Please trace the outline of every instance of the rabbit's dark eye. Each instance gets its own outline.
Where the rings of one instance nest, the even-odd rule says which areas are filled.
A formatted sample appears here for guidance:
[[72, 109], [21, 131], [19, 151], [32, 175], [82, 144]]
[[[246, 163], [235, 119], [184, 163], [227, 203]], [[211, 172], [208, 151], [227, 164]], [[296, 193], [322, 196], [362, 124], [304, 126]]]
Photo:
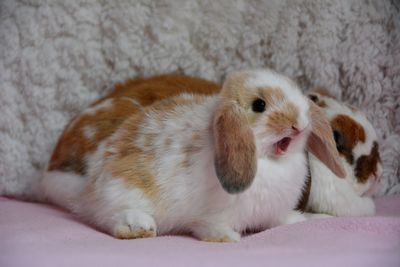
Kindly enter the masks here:
[[319, 98], [315, 95], [309, 95], [309, 97], [308, 95], [309, 99], [316, 103], [317, 103], [318, 99]]
[[333, 136], [336, 144], [338, 148], [338, 149], [342, 147], [344, 144], [344, 140], [342, 135], [339, 131], [335, 130], [333, 130]]
[[255, 100], [254, 100], [252, 104], [252, 109], [255, 113], [256, 112], [260, 113], [265, 111], [266, 105], [265, 101], [259, 98]]
[[338, 142], [340, 137], [340, 133], [338, 131], [334, 130], [333, 133], [334, 139], [337, 144]]

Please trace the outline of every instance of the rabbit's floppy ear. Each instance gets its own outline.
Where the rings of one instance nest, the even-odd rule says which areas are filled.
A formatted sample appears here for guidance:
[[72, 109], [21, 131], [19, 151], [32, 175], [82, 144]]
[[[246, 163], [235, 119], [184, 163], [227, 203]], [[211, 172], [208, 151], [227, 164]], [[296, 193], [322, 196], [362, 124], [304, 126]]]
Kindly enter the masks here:
[[336, 147], [332, 132], [332, 129], [329, 122], [320, 108], [313, 102], [309, 101], [311, 122], [312, 128], [312, 132], [309, 137], [307, 145], [307, 149], [320, 160], [334, 173], [339, 177], [344, 178], [346, 175], [341, 159]]
[[214, 163], [217, 176], [224, 190], [230, 193], [240, 193], [250, 186], [255, 176], [257, 168], [256, 149], [254, 141], [254, 136], [252, 131], [248, 125], [247, 119], [235, 104], [234, 103], [224, 104], [217, 109], [214, 119], [214, 128], [215, 154]]
[[250, 186], [256, 174], [257, 168], [257, 164], [256, 149], [253, 132], [250, 127], [248, 120], [240, 103], [239, 95], [242, 90], [241, 75], [230, 76], [224, 84], [221, 94], [220, 104], [214, 116], [213, 127], [213, 131], [215, 147], [215, 156], [214, 161], [216, 174], [224, 190], [231, 194], [242, 192]]

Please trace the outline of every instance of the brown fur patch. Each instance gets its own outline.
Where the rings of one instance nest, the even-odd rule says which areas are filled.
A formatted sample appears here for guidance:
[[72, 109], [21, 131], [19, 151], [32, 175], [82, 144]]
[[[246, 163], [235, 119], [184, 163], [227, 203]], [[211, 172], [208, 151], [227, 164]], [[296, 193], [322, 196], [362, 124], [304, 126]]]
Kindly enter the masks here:
[[[94, 152], [101, 141], [112, 135], [117, 128], [130, 114], [138, 111], [138, 107], [134, 106], [131, 102], [124, 99], [117, 98], [113, 100], [113, 105], [108, 108], [100, 109], [95, 114], [84, 113], [71, 122], [72, 127], [67, 127], [61, 136], [50, 160], [48, 169], [49, 171], [53, 170], [72, 171], [83, 175], [86, 174], [87, 165], [86, 167], [85, 157]], [[84, 135], [84, 128], [89, 126], [96, 130], [93, 138], [89, 139]], [[102, 102], [97, 103], [101, 104]]]
[[299, 111], [295, 105], [291, 103], [287, 103], [285, 107], [286, 108], [281, 109], [284, 111], [276, 111], [270, 114], [267, 119], [267, 127], [272, 130], [275, 134], [281, 134], [288, 130], [292, 128], [292, 126], [296, 126], [298, 114]]
[[189, 104], [193, 102], [192, 100], [178, 97], [172, 97], [162, 101], [162, 104], [157, 103], [156, 105], [152, 106], [152, 109], [164, 115], [165, 111], [168, 111], [173, 110], [177, 107], [179, 106], [183, 106]]
[[355, 170], [355, 174], [359, 183], [366, 183], [371, 175], [376, 175], [378, 163], [380, 162], [379, 146], [378, 146], [377, 142], [374, 142], [371, 151], [369, 155], [364, 155], [358, 158], [356, 163]]
[[[135, 141], [143, 135], [138, 127], [142, 123], [143, 117], [143, 113], [138, 113], [126, 120], [121, 128], [120, 137], [112, 143], [108, 144], [110, 150], [115, 151], [110, 160], [105, 167], [116, 179], [122, 179], [123, 181], [128, 187], [141, 189], [150, 199], [155, 199], [158, 195], [158, 189], [153, 172], [155, 156], [151, 145], [144, 144], [144, 147], [138, 146]], [[156, 137], [150, 134], [152, 140]]]
[[364, 129], [359, 123], [355, 121], [350, 117], [346, 115], [341, 114], [332, 119], [331, 124], [332, 129], [338, 131], [341, 135], [343, 140], [337, 145], [337, 149], [341, 155], [345, 157], [347, 161], [352, 165], [354, 161], [352, 150], [358, 142], [364, 143], [366, 138]]
[[[158, 137], [158, 131], [152, 132], [147, 131], [143, 133], [139, 126], [145, 124], [145, 113], [150, 112], [157, 118], [161, 120], [166, 116], [166, 109], [171, 111], [180, 106], [190, 103], [203, 101], [205, 97], [197, 96], [188, 98], [174, 97], [157, 102], [150, 107], [144, 108], [141, 112], [137, 112], [129, 117], [120, 127], [118, 139], [114, 141], [114, 143], [109, 145], [112, 151], [116, 151], [110, 163], [106, 166], [108, 170], [114, 177], [123, 179], [124, 183], [133, 188], [139, 188], [150, 198], [154, 200], [158, 198], [159, 189], [156, 182], [156, 178], [154, 172], [154, 165], [156, 149], [155, 142]], [[201, 148], [194, 143], [191, 143], [183, 148], [184, 160], [182, 163], [184, 166], [189, 167], [191, 159], [194, 153], [198, 152]], [[143, 144], [137, 142], [143, 139]]]
[[[112, 143], [108, 143], [104, 155], [106, 159], [105, 169], [111, 173], [114, 178], [121, 179], [127, 186], [141, 189], [149, 198], [153, 199], [157, 196], [158, 192], [154, 177], [150, 171], [155, 157], [150, 153], [146, 152], [141, 148], [135, 145], [134, 141], [140, 134], [138, 127], [143, 119], [142, 113], [138, 112], [137, 114], [126, 121], [118, 139], [112, 141]], [[96, 194], [94, 179], [92, 184], [89, 185], [86, 192], [94, 198]]]
[[240, 72], [238, 73], [232, 74], [227, 77], [224, 83], [223, 87], [228, 89], [222, 90], [222, 94], [224, 98], [231, 99], [238, 101], [238, 104], [243, 107], [248, 104], [244, 100], [248, 99], [247, 93], [248, 95], [248, 90], [243, 90], [244, 83], [245, 83], [249, 76], [248, 73], [244, 72]]
[[138, 149], [136, 153], [131, 153], [127, 156], [117, 158], [107, 165], [107, 169], [111, 172], [112, 176], [116, 178], [121, 178], [124, 182], [124, 183], [132, 188], [136, 188], [140, 189], [151, 199], [155, 199], [158, 194], [158, 188], [155, 182], [155, 178], [152, 172], [153, 166], [154, 156], [143, 152]]
[[[115, 90], [105, 97], [93, 103], [90, 107], [94, 107], [99, 104], [108, 99], [113, 99], [113, 106], [109, 108], [100, 110], [93, 114], [80, 114], [70, 122], [59, 139], [50, 159], [48, 170], [72, 171], [84, 175], [87, 168], [84, 158], [95, 151], [100, 142], [111, 135], [120, 125], [124, 121], [131, 115], [139, 111], [139, 107], [135, 106], [129, 99], [135, 100], [143, 106], [151, 105], [155, 102], [185, 92], [190, 92], [200, 94], [209, 95], [219, 92], [221, 86], [215, 83], [202, 79], [180, 75], [163, 75], [154, 77], [131, 80], [115, 86]], [[87, 125], [95, 128], [96, 134], [92, 140], [88, 140], [83, 134], [83, 130]]]
[[157, 101], [185, 92], [208, 95], [216, 93], [221, 89], [221, 85], [199, 78], [180, 75], [161, 75], [148, 78], [141, 78], [127, 81], [126, 83], [116, 85], [115, 90], [108, 97], [126, 96], [136, 100], [143, 106], [147, 106], [152, 104]]
[[271, 88], [260, 88], [259, 87], [258, 92], [263, 100], [265, 101], [267, 106], [273, 106], [277, 104], [275, 103], [281, 103], [285, 101], [285, 96], [282, 90], [278, 88], [275, 89]]

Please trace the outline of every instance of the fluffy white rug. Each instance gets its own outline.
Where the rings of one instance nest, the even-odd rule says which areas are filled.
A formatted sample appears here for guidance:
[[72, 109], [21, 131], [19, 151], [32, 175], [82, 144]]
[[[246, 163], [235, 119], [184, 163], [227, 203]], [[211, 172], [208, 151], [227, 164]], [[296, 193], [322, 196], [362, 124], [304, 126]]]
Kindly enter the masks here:
[[400, 159], [400, 5], [398, 1], [364, 0], [334, 1], [230, 0], [189, 1], [185, 0], [133, 1], [78, 1], [1, 0], [0, 8], [0, 193], [23, 194], [31, 189], [38, 172], [45, 164], [59, 135], [70, 118], [79, 112], [92, 101], [107, 93], [115, 83], [140, 75], [179, 72], [219, 81], [231, 70], [268, 66], [295, 78], [305, 90], [318, 85], [327, 86], [334, 95], [365, 110], [378, 132], [384, 169], [382, 194], [400, 193], [399, 163]]

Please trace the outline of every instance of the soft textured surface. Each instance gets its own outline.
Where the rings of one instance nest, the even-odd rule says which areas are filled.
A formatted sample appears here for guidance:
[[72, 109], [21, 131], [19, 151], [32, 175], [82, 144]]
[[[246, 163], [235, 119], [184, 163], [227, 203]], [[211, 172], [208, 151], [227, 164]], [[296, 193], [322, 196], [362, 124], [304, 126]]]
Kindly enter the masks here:
[[132, 1], [44, 0], [1, 0], [0, 8], [0, 193], [22, 194], [33, 189], [37, 171], [43, 168], [59, 135], [69, 119], [94, 100], [108, 92], [116, 82], [141, 75], [179, 72], [219, 81], [231, 70], [268, 66], [295, 78], [305, 90], [318, 85], [327, 86], [335, 96], [364, 109], [378, 131], [384, 167], [383, 187], [380, 194], [391, 194], [400, 192], [399, 172], [400, 152], [400, 44], [400, 6], [397, 1], [361, 0], [338, 1], [282, 0], [189, 1], [183, 0]]
[[172, 266], [176, 267], [199, 266], [299, 266], [328, 266], [377, 267], [375, 266], [400, 267], [400, 196], [382, 198], [377, 201], [378, 215], [374, 217], [358, 218], [331, 218], [278, 227], [243, 238], [238, 244], [219, 244], [202, 242], [190, 237], [169, 236], [137, 240], [117, 240], [75, 220], [71, 215], [47, 206], [0, 198], [0, 265], [9, 267], [18, 266], [42, 267], [47, 266], [86, 266]]

